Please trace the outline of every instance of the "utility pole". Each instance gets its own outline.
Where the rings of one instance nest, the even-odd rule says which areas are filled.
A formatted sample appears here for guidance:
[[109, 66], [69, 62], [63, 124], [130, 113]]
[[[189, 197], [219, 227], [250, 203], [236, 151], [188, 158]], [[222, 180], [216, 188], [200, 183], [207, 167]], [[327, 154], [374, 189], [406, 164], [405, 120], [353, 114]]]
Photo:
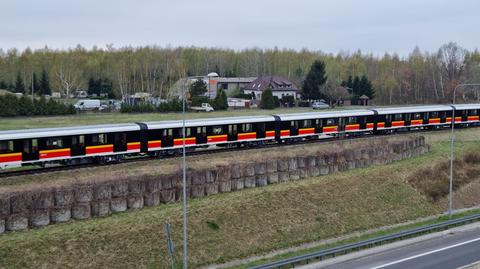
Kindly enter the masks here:
[[188, 80], [188, 79], [183, 83], [182, 92], [182, 132], [183, 142], [182, 140], [183, 148], [182, 162], [183, 174], [182, 184], [183, 198], [182, 212], [183, 220], [183, 258], [182, 256], [183, 264], [183, 269], [187, 269], [187, 210], [186, 177], [186, 157], [185, 136], [186, 132], [185, 127], [185, 112], [186, 108], [185, 99], [186, 98], [185, 91], [186, 84]]

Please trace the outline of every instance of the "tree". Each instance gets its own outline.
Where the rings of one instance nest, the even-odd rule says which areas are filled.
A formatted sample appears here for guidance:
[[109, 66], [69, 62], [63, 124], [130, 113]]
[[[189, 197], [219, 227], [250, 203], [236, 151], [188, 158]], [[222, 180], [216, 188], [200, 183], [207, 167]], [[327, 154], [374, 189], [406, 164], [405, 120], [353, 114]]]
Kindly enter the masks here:
[[329, 102], [330, 106], [334, 106], [335, 103], [338, 103], [338, 101], [347, 99], [350, 95], [348, 91], [345, 87], [341, 86], [339, 86], [329, 85], [328, 83], [322, 87], [321, 90], [322, 94], [326, 96]]
[[327, 77], [325, 73], [325, 63], [317, 59], [312, 65], [303, 83], [302, 90], [302, 95], [304, 99], [311, 99], [316, 100], [321, 99], [325, 97], [320, 90], [327, 80]]
[[40, 91], [39, 91], [41, 95], [51, 95], [51, 91], [49, 79], [47, 71], [44, 68], [42, 71], [40, 82]]
[[364, 75], [363, 75], [360, 80], [360, 93], [361, 95], [365, 95], [372, 99], [375, 97], [375, 91], [370, 80]]
[[19, 93], [25, 93], [25, 86], [22, 78], [20, 72], [18, 72], [17, 75], [15, 85], [15, 91]]
[[261, 97], [261, 105], [260, 105], [262, 109], [274, 109], [275, 107], [275, 101], [273, 97], [273, 93], [271, 88], [267, 88], [269, 89], [264, 90]]
[[228, 109], [228, 103], [227, 96], [224, 90], [223, 89], [219, 89], [217, 92], [217, 94], [214, 100], [214, 109], [217, 110], [224, 110]]
[[203, 80], [199, 79], [198, 78], [195, 82], [190, 85], [189, 90], [189, 91], [191, 98], [195, 97], [202, 96], [207, 92], [207, 85]]
[[39, 94], [40, 92], [40, 86], [36, 73], [33, 73], [33, 78], [32, 76], [33, 84], [32, 82], [33, 86], [33, 90], [35, 94], [36, 93]]
[[1, 80], [0, 83], [0, 89], [7, 89], [8, 87], [7, 83], [3, 80]]

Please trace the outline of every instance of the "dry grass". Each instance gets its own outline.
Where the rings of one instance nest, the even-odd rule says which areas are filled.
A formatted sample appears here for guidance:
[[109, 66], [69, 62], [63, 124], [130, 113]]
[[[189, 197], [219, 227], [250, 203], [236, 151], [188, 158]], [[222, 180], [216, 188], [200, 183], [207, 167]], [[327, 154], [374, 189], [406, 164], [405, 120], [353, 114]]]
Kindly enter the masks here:
[[[390, 174], [394, 170], [407, 170], [411, 167], [407, 161], [389, 165], [362, 169], [299, 181], [191, 200], [189, 207], [189, 261], [192, 268], [212, 263], [216, 263], [317, 240], [405, 221], [437, 213], [439, 209], [431, 204], [405, 181], [402, 173]], [[169, 264], [165, 247], [164, 223], [168, 221], [173, 225], [173, 239], [178, 247], [181, 242], [181, 208], [179, 204], [169, 204], [137, 211], [132, 211], [107, 217], [75, 222], [64, 225], [55, 225], [36, 230], [0, 235], [0, 259], [4, 267], [50, 267], [55, 268], [76, 267], [142, 268], [146, 267], [167, 268]], [[211, 223], [215, 223], [218, 228], [213, 229]], [[177, 256], [181, 250], [177, 247]]]

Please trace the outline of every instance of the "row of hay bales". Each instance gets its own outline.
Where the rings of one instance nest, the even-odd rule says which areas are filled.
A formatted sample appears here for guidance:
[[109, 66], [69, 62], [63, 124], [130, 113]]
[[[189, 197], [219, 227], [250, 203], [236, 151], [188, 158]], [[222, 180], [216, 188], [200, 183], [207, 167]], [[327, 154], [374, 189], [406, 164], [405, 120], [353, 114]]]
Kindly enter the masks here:
[[[113, 213], [176, 201], [181, 198], [182, 186], [181, 181], [182, 175], [180, 170], [172, 174], [152, 175], [146, 174], [104, 182], [83, 184], [71, 184], [67, 186], [22, 191], [0, 194], [0, 232], [21, 230], [30, 227], [39, 227], [54, 223], [62, 223], [75, 219], [79, 220], [86, 219], [96, 216], [105, 216]], [[201, 197], [218, 193], [228, 192], [306, 178], [357, 168], [365, 167], [375, 164], [384, 164], [422, 154], [430, 150], [423, 137], [408, 137], [403, 138], [387, 139], [380, 139], [378, 143], [372, 144], [351, 143], [349, 147], [333, 147], [327, 151], [322, 151], [294, 156], [280, 157], [258, 161], [224, 164], [203, 169], [189, 169], [187, 175], [187, 188], [189, 197]]]

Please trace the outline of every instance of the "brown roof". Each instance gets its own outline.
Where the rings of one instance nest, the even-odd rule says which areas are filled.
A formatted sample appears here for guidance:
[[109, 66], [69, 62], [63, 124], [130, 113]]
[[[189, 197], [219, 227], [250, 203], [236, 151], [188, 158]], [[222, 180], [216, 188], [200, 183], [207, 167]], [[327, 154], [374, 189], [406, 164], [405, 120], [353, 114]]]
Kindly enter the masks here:
[[250, 83], [245, 86], [244, 91], [250, 91], [254, 90], [259, 91], [263, 91], [268, 88], [270, 87], [274, 91], [285, 91], [289, 90], [298, 91], [298, 87], [291, 81], [284, 77], [280, 76], [262, 76], [257, 78], [257, 79]]

